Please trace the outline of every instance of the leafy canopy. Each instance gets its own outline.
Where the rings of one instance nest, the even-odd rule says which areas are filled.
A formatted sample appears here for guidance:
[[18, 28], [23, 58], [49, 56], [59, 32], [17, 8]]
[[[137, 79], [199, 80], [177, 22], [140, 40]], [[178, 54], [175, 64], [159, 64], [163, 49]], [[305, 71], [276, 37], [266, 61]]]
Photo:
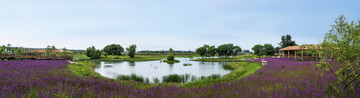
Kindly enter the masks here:
[[294, 43], [296, 42], [291, 40], [292, 39], [291, 35], [288, 34], [281, 37], [281, 42], [278, 44], [282, 47], [280, 48], [284, 48], [288, 46], [293, 46], [298, 44]]
[[134, 44], [135, 45], [131, 45], [127, 48], [125, 49], [128, 51], [128, 55], [130, 58], [134, 58], [136, 51], [136, 45]]
[[96, 49], [93, 45], [92, 47], [88, 47], [85, 52], [86, 56], [90, 57], [92, 59], [97, 59], [101, 58], [101, 51]]
[[109, 45], [106, 45], [108, 46], [104, 47], [103, 51], [104, 51], [109, 55], [121, 55], [124, 50], [124, 49], [121, 45], [117, 44], [113, 44]]
[[359, 87], [360, 81], [360, 19], [357, 23], [353, 21], [349, 23], [346, 20], [345, 16], [341, 15], [340, 17], [335, 20], [335, 24], [330, 26], [332, 27], [329, 31], [325, 36], [323, 41], [321, 44], [320, 54], [323, 59], [326, 60], [326, 58], [334, 58], [340, 65], [338, 70], [335, 70], [335, 66], [330, 64], [325, 61], [317, 65], [319, 67], [331, 72], [332, 73], [339, 78], [337, 84], [339, 85], [338, 88], [342, 90], [344, 94], [350, 93], [353, 89]]

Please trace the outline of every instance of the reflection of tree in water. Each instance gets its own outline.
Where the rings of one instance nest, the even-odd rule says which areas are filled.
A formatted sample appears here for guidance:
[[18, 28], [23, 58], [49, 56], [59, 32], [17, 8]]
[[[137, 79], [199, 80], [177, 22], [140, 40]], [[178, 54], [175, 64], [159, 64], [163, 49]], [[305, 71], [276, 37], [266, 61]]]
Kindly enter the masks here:
[[200, 62], [199, 65], [216, 65], [218, 63], [216, 62]]
[[173, 68], [174, 64], [172, 64], [168, 63], [169, 67], [172, 68]]
[[173, 73], [173, 68], [174, 64], [169, 64], [169, 72], [172, 73]]
[[129, 62], [129, 66], [135, 66], [135, 61], [129, 61], [128, 64]]

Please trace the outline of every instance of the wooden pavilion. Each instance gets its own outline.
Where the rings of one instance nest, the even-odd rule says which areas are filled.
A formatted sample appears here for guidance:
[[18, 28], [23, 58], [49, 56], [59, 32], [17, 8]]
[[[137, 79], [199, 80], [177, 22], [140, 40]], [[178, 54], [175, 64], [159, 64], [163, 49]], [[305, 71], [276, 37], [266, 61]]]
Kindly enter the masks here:
[[[289, 58], [303, 60], [316, 60], [320, 58], [321, 56], [320, 52], [319, 54], [319, 49], [320, 49], [322, 48], [318, 45], [316, 44], [312, 44], [310, 45], [293, 46], [290, 46], [283, 48], [279, 50], [279, 54], [280, 58]], [[312, 49], [316, 50], [316, 54], [312, 55], [308, 53], [305, 52], [310, 49]]]

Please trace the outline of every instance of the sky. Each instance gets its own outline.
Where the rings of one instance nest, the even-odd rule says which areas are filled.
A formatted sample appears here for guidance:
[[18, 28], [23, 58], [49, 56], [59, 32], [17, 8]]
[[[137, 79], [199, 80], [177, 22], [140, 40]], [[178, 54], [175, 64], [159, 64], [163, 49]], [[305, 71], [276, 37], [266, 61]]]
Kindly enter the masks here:
[[268, 43], [276, 47], [281, 40], [282, 35], [290, 34], [297, 44], [317, 44], [321, 42], [325, 34], [331, 29], [330, 25], [334, 24], [335, 19], [342, 14], [346, 16], [349, 21], [357, 21], [360, 19], [359, 6], [360, 0], [0, 0], [0, 45], [11, 43], [14, 46], [38, 48], [44, 48], [48, 45], [54, 45], [58, 48], [77, 49], [85, 49], [90, 46], [94, 46], [98, 49], [101, 49], [107, 45], [112, 44], [119, 44], [124, 47], [134, 44], [137, 44], [137, 50], [167, 50], [172, 47], [175, 50], [193, 50], [205, 44], [218, 46], [218, 45], [230, 43], [240, 46], [244, 50], [250, 50], [254, 45]]

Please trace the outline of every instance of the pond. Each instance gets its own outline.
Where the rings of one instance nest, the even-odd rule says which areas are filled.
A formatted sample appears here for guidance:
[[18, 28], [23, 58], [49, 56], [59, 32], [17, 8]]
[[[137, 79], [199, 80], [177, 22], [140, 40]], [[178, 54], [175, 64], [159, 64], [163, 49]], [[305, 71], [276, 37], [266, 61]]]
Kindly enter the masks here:
[[[161, 81], [162, 77], [168, 75], [172, 74], [176, 74], [180, 75], [189, 74], [192, 76], [200, 77], [203, 76], [209, 76], [215, 74], [222, 76], [231, 72], [231, 70], [227, 70], [223, 68], [223, 64], [227, 64], [223, 62], [203, 62], [191, 61], [191, 58], [175, 58], [180, 61], [179, 63], [171, 64], [169, 64], [160, 60], [154, 61], [137, 61], [111, 62], [103, 62], [99, 63], [97, 67], [96, 66], [95, 71], [99, 73], [103, 76], [111, 78], [115, 78], [119, 75], [126, 75], [135, 74], [139, 76], [143, 76], [145, 78], [149, 78], [150, 82], [153, 82], [153, 78], [157, 78]], [[183, 64], [192, 64], [187, 66]]]

